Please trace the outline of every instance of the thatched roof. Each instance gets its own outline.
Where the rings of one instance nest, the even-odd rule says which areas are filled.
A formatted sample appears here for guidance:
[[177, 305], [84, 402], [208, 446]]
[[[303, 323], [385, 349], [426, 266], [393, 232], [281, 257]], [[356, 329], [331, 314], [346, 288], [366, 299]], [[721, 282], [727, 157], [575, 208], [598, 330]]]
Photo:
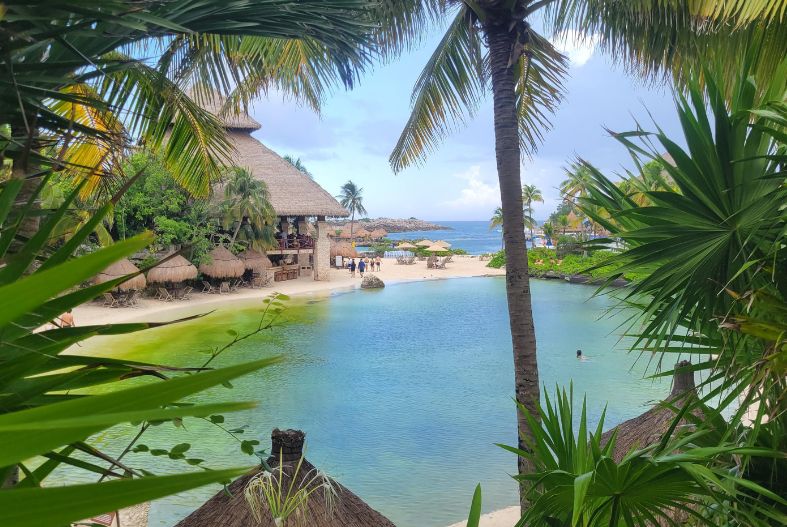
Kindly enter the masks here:
[[[94, 278], [94, 283], [99, 284], [134, 273], [138, 273], [139, 269], [129, 260], [124, 258], [112, 264]], [[123, 291], [139, 289], [140, 290], [146, 288], [147, 282], [143, 273], [138, 275], [118, 285], [116, 288]]]
[[419, 247], [428, 247], [432, 245], [433, 243], [431, 240], [425, 239], [415, 244]]
[[353, 258], [358, 256], [357, 252], [349, 243], [343, 242], [336, 243], [332, 243], [330, 251], [331, 258], [338, 256]]
[[369, 237], [371, 233], [367, 230], [363, 228], [359, 228], [353, 233], [355, 237], [366, 238], [364, 237]]
[[372, 238], [377, 239], [384, 238], [389, 233], [383, 229], [375, 229], [370, 234]]
[[[237, 479], [227, 487], [228, 493], [222, 489], [198, 509], [178, 523], [175, 527], [248, 527], [252, 526], [275, 527], [275, 523], [269, 508], [263, 503], [261, 507], [261, 521], [257, 521], [244, 495], [247, 485], [261, 474], [262, 470], [255, 470]], [[348, 489], [332, 479], [331, 482], [336, 494], [332, 507], [328, 507], [324, 486], [320, 486], [310, 496], [301, 513], [302, 524], [323, 527], [394, 527], [393, 523], [365, 503]], [[303, 454], [304, 433], [300, 431], [275, 429], [272, 434], [272, 454], [267, 463], [273, 468], [275, 477], [281, 476], [282, 488], [289, 488], [290, 482], [295, 478], [295, 490], [304, 485], [315, 485], [312, 479], [316, 473], [315, 467], [305, 459], [297, 470], [298, 462]]]
[[247, 249], [236, 256], [244, 263], [246, 269], [254, 272], [259, 273], [273, 266], [272, 263], [267, 256], [252, 249]]
[[202, 263], [199, 268], [199, 272], [214, 278], [237, 278], [244, 274], [246, 267], [243, 262], [236, 257], [227, 249], [223, 246], [219, 245], [209, 253], [210, 263]]
[[434, 245], [441, 246], [446, 248], [450, 248], [451, 246], [452, 245], [448, 242], [443, 240], [439, 240], [435, 242]]
[[228, 130], [228, 139], [235, 149], [231, 159], [235, 165], [249, 169], [254, 177], [265, 182], [269, 191], [271, 204], [278, 216], [335, 216], [345, 217], [350, 214], [339, 204], [337, 200], [306, 174], [302, 173], [273, 151], [251, 136], [248, 132], [240, 130]]
[[417, 248], [416, 246], [408, 242], [405, 242], [400, 244], [395, 248], [402, 250], [413, 249]]
[[430, 245], [430, 246], [425, 248], [426, 251], [435, 252], [444, 252], [448, 250], [448, 249], [440, 245], [434, 244]]
[[196, 278], [198, 274], [198, 269], [181, 255], [176, 255], [151, 269], [147, 274], [147, 280], [151, 283], [176, 283]]
[[[624, 458], [632, 450], [645, 447], [660, 441], [675, 416], [674, 411], [664, 404], [658, 404], [639, 416], [623, 422], [613, 429], [606, 431], [602, 437], [602, 444], [606, 444], [615, 429], [618, 433], [613, 454], [613, 458], [618, 462]], [[672, 391], [664, 402], [678, 408], [683, 405], [686, 398], [696, 395], [693, 373], [687, 370], [691, 364], [687, 361], [682, 361], [676, 365], [676, 373], [674, 377]]]
[[211, 96], [207, 98], [199, 96], [195, 91], [189, 94], [192, 99], [204, 109], [218, 118], [226, 129], [245, 130], [257, 130], [261, 128], [261, 124], [251, 117], [245, 112], [238, 113], [225, 106], [226, 98], [215, 93]]

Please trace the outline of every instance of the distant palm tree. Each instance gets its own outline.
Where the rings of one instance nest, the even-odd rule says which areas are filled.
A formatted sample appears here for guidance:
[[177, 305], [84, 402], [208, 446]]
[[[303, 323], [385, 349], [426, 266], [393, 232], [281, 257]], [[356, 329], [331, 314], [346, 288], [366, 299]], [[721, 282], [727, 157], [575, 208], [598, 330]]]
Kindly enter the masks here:
[[562, 229], [562, 234], [565, 235], [567, 227], [569, 227], [570, 223], [570, 221], [568, 215], [563, 214], [565, 215], [560, 215], [557, 219], [558, 224]]
[[300, 158], [295, 158], [289, 155], [284, 155], [283, 159], [290, 163], [292, 166], [302, 173], [308, 176], [313, 179], [314, 178], [313, 174], [309, 171], [303, 163]]
[[367, 212], [363, 205], [363, 195], [362, 197], [363, 188], [358, 187], [355, 183], [349, 180], [341, 187], [340, 194], [336, 196], [340, 201], [341, 205], [346, 209], [351, 212], [351, 225], [350, 234], [352, 239], [354, 228], [354, 220], [356, 213], [361, 214], [366, 214]]
[[543, 229], [544, 235], [547, 239], [548, 245], [554, 245], [553, 241], [554, 233], [555, 228], [553, 222], [548, 221], [544, 224]]
[[544, 202], [541, 190], [534, 185], [525, 184], [522, 188], [522, 199], [525, 204], [525, 209], [527, 212], [525, 220], [529, 226], [531, 243], [533, 238], [533, 229], [535, 222], [533, 215], [532, 202]]
[[567, 178], [561, 182], [559, 189], [563, 197], [567, 200], [574, 202], [576, 199], [587, 196], [588, 189], [592, 182], [592, 173], [588, 167], [581, 164], [576, 163], [566, 170]]
[[274, 240], [273, 226], [275, 221], [276, 215], [270, 200], [270, 196], [266, 183], [254, 178], [246, 168], [232, 167], [229, 171], [230, 177], [224, 189], [224, 201], [222, 205], [222, 212], [224, 227], [229, 229], [234, 226], [230, 244], [234, 244], [239, 234], [243, 231], [246, 238], [255, 249], [262, 250], [269, 248]]
[[501, 248], [504, 248], [504, 244], [505, 242], [503, 234], [503, 212], [502, 207], [497, 207], [494, 212], [493, 216], [490, 220], [490, 230], [494, 229], [499, 226], [501, 229]]

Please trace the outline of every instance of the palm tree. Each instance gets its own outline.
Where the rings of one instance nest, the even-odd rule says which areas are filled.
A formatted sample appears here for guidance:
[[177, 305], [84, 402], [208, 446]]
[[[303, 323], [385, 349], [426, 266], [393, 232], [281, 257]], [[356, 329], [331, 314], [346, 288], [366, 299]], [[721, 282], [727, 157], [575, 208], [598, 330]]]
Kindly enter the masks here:
[[535, 185], [529, 184], [522, 185], [522, 198], [525, 205], [525, 209], [527, 212], [528, 223], [530, 231], [530, 239], [533, 240], [533, 228], [535, 224], [535, 220], [533, 216], [532, 202], [544, 202], [541, 191]]
[[302, 173], [308, 176], [313, 179], [313, 175], [306, 167], [303, 163], [300, 158], [295, 158], [289, 155], [284, 155], [283, 159], [290, 163], [292, 166]]
[[246, 168], [232, 167], [229, 171], [230, 177], [224, 189], [224, 201], [222, 205], [223, 221], [225, 228], [233, 228], [230, 245], [234, 244], [242, 228], [246, 231], [248, 239], [253, 247], [259, 250], [269, 249], [273, 241], [273, 227], [276, 217], [275, 212], [270, 202], [270, 196], [266, 183], [255, 178]]
[[549, 245], [553, 245], [554, 228], [554, 224], [550, 221], [546, 221], [543, 227], [544, 236], [545, 236]]
[[501, 227], [501, 249], [504, 248], [505, 240], [504, 242], [503, 227], [503, 214], [502, 207], [497, 207], [494, 212], [493, 216], [490, 220], [490, 231], [498, 227]]
[[351, 226], [350, 233], [352, 238], [354, 230], [354, 220], [356, 213], [361, 214], [366, 214], [367, 212], [363, 205], [363, 188], [359, 188], [355, 183], [349, 180], [341, 187], [340, 193], [337, 197], [344, 208], [351, 212]]
[[562, 234], [564, 235], [566, 234], [566, 230], [570, 225], [570, 221], [568, 215], [563, 214], [563, 215], [558, 216], [557, 221], [558, 225], [562, 228]]
[[567, 178], [560, 183], [559, 190], [564, 199], [574, 202], [579, 198], [587, 195], [587, 189], [591, 181], [591, 173], [585, 166], [580, 163], [573, 163], [570, 168], [566, 170]]

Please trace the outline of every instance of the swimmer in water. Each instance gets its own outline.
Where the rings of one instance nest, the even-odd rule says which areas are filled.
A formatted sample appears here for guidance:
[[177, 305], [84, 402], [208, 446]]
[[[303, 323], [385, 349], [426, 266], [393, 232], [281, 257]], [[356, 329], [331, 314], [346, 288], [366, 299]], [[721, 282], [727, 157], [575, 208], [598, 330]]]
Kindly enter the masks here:
[[583, 350], [580, 349], [576, 350], [576, 358], [581, 361], [586, 361], [587, 359], [587, 357], [583, 355], [582, 351]]

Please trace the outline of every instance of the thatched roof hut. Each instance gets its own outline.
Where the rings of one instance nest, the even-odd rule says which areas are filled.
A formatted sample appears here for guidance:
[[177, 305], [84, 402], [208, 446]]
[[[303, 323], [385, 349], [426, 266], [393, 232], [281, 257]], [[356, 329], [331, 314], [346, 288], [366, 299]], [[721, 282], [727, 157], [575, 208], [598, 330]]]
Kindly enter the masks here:
[[432, 245], [434, 243], [433, 242], [427, 239], [425, 239], [415, 244], [419, 247], [428, 247]]
[[696, 395], [693, 373], [690, 369], [691, 363], [687, 361], [682, 361], [676, 365], [676, 371], [673, 381], [673, 386], [670, 394], [664, 402], [668, 404], [658, 404], [641, 415], [623, 422], [613, 429], [606, 431], [602, 437], [602, 444], [606, 444], [615, 429], [618, 432], [615, 447], [613, 451], [613, 458], [618, 462], [624, 458], [632, 450], [645, 447], [660, 441], [663, 435], [668, 429], [675, 416], [674, 412], [668, 405], [678, 408], [684, 405], [687, 399]]
[[[124, 258], [112, 264], [94, 278], [94, 284], [100, 284], [134, 273], [139, 273], [140, 270], [129, 260]], [[144, 275], [140, 273], [126, 281], [117, 285], [116, 289], [123, 291], [136, 290], [140, 290], [146, 288], [147, 282]]]
[[[293, 493], [302, 487], [315, 488], [300, 512], [303, 525], [313, 525], [323, 527], [394, 527], [393, 523], [365, 503], [348, 489], [331, 478], [330, 482], [335, 494], [331, 500], [325, 485], [317, 486], [313, 479], [316, 473], [315, 467], [304, 458], [298, 470], [298, 463], [303, 454], [304, 433], [300, 431], [275, 429], [272, 434], [272, 455], [267, 461], [274, 471], [273, 476], [278, 478], [281, 474], [282, 488], [288, 488], [294, 477], [295, 483]], [[207, 526], [238, 527], [252, 526], [275, 527], [276, 523], [264, 499], [260, 505], [259, 520], [255, 517], [244, 495], [248, 485], [256, 480], [263, 472], [255, 470], [237, 479], [227, 487], [227, 492], [222, 489], [198, 509], [178, 523], [175, 527], [203, 527]]]
[[227, 249], [223, 246], [219, 245], [209, 253], [210, 263], [202, 263], [199, 268], [200, 272], [208, 276], [215, 278], [237, 278], [244, 274], [246, 267], [243, 262], [236, 257]]
[[181, 255], [177, 255], [157, 265], [147, 273], [147, 281], [151, 283], [158, 283], [162, 284], [169, 283], [177, 283], [197, 278], [198, 272], [197, 268]]
[[251, 133], [262, 126], [245, 113], [232, 115], [220, 112], [224, 103], [224, 99], [216, 98], [206, 104], [202, 101], [197, 101], [207, 110], [220, 118], [227, 130], [227, 137], [234, 150], [231, 157], [231, 163], [237, 166], [247, 168], [255, 178], [265, 182], [270, 195], [270, 201], [277, 216], [318, 216], [347, 217], [350, 213], [340, 205], [336, 199], [309, 176], [299, 171], [289, 162], [251, 136]]
[[353, 233], [356, 238], [365, 238], [369, 237], [371, 233], [367, 230], [363, 228], [360, 228]]
[[236, 256], [244, 263], [245, 268], [254, 272], [255, 273], [260, 273], [272, 267], [272, 263], [266, 255], [252, 249], [247, 249]]
[[374, 239], [380, 239], [386, 237], [388, 232], [383, 229], [375, 229], [370, 233], [370, 237]]
[[350, 258], [358, 257], [358, 253], [349, 243], [343, 242], [339, 242], [331, 244], [330, 254], [332, 258], [339, 256]]

